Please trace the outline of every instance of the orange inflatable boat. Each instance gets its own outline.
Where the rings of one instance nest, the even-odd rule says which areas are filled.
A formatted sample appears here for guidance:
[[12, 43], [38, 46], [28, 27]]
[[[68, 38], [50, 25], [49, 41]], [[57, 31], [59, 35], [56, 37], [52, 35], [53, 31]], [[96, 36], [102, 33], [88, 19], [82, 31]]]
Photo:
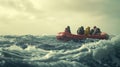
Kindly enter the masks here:
[[57, 40], [68, 41], [72, 40], [76, 41], [88, 38], [99, 39], [108, 39], [109, 37], [107, 33], [103, 33], [103, 31], [101, 34], [97, 35], [79, 35], [73, 34], [66, 32], [59, 32], [57, 36], [56, 35]]

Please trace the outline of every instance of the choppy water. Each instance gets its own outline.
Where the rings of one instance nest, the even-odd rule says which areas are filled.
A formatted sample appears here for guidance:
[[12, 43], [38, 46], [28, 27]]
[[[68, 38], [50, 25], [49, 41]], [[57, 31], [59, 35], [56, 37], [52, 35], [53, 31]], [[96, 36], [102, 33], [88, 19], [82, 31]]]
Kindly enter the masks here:
[[64, 42], [56, 40], [55, 36], [34, 36], [30, 35], [18, 36], [7, 35], [5, 36], [0, 36], [0, 67], [120, 67], [120, 35], [115, 36], [108, 40], [99, 40], [89, 39], [83, 40], [79, 42], [72, 42], [74, 41]]

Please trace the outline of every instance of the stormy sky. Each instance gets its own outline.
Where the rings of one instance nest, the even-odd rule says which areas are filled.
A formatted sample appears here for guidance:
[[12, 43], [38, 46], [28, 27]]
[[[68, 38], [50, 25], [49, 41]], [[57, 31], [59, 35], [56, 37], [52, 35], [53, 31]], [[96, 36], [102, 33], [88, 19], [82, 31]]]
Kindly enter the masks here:
[[84, 26], [85, 28], [88, 26], [92, 27], [91, 28], [96, 25], [98, 27], [104, 32], [106, 32], [110, 34], [120, 34], [119, 26], [120, 26], [120, 4], [120, 0], [0, 0], [0, 35], [9, 35], [7, 34], [16, 35], [22, 35], [29, 34], [38, 35], [47, 34], [54, 35], [61, 31], [64, 31], [64, 29], [68, 24], [71, 28], [72, 33], [76, 34], [76, 31], [79, 26]]

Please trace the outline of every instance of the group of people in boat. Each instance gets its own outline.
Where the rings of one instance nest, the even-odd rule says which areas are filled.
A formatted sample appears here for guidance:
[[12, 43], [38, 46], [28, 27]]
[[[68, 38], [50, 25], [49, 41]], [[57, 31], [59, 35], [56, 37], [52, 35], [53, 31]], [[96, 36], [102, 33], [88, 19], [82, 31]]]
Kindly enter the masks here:
[[[100, 28], [99, 28], [95, 26], [94, 25], [93, 29], [90, 29], [89, 25], [84, 31], [84, 27], [82, 26], [77, 29], [77, 34], [80, 35], [100, 35], [101, 31]], [[65, 32], [67, 32], [71, 33], [70, 26], [68, 26], [65, 28]]]

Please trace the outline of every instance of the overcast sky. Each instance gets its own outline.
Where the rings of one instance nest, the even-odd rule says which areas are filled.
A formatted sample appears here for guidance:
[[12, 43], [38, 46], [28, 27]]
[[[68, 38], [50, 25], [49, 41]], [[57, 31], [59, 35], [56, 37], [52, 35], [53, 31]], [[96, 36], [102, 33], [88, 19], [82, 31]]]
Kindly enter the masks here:
[[47, 34], [54, 35], [58, 33], [59, 32], [64, 31], [64, 29], [68, 24], [71, 28], [72, 33], [76, 34], [76, 31], [78, 27], [82, 25], [83, 26], [85, 27], [90, 26], [91, 28], [95, 25], [99, 27], [104, 32], [106, 32], [110, 34], [120, 34], [119, 26], [120, 26], [120, 4], [120, 0], [0, 0], [0, 35], [6, 35], [10, 34], [15, 35], [24, 35], [28, 34], [37, 35]]

